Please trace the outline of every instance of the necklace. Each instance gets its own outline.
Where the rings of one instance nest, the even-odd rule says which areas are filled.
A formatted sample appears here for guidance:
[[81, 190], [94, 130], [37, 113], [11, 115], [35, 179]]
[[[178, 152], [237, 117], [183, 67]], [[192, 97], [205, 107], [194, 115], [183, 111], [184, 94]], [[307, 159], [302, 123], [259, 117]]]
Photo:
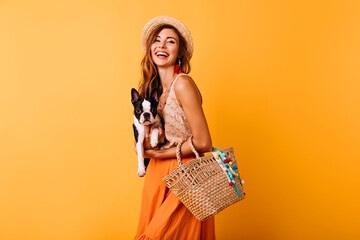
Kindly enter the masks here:
[[162, 101], [160, 101], [160, 106], [162, 107], [166, 105], [167, 100], [169, 93], [169, 91], [164, 92], [166, 93], [163, 92], [162, 97]]

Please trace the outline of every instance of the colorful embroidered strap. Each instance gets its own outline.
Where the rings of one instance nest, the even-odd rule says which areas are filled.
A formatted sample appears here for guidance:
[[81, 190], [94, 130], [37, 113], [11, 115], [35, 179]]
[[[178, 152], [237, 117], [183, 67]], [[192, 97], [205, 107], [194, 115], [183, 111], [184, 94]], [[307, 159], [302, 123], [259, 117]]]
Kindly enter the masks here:
[[241, 194], [235, 182], [234, 177], [237, 176], [240, 182], [240, 183], [242, 187], [243, 182], [240, 177], [240, 175], [237, 170], [237, 166], [234, 166], [230, 159], [227, 156], [224, 152], [219, 149], [215, 147], [212, 148], [216, 150], [217, 151], [213, 151], [212, 153], [219, 165], [223, 170], [225, 172], [225, 176], [227, 177], [230, 186], [234, 186], [237, 193], [240, 198]]

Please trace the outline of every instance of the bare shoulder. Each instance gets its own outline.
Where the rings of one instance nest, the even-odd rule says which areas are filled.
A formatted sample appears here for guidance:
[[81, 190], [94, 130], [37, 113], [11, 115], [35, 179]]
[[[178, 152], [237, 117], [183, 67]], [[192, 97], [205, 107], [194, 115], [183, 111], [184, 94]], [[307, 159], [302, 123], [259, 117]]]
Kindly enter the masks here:
[[180, 93], [184, 91], [186, 92], [191, 91], [197, 90], [197, 88], [196, 84], [192, 78], [193, 77], [191, 77], [187, 75], [180, 75], [177, 80], [174, 84], [174, 88], [176, 93]]
[[202, 99], [201, 94], [194, 80], [190, 76], [186, 75], [180, 75], [177, 80], [174, 84], [174, 88], [176, 96], [180, 99], [187, 98], [196, 98], [200, 100], [202, 103]]

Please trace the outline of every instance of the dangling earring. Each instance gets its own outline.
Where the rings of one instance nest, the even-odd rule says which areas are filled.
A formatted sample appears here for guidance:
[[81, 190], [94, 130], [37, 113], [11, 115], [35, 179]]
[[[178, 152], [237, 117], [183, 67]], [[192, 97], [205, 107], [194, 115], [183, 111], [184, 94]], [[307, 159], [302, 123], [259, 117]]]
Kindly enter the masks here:
[[182, 72], [181, 69], [181, 60], [179, 57], [179, 62], [175, 67], [174, 72], [177, 73], [177, 74]]

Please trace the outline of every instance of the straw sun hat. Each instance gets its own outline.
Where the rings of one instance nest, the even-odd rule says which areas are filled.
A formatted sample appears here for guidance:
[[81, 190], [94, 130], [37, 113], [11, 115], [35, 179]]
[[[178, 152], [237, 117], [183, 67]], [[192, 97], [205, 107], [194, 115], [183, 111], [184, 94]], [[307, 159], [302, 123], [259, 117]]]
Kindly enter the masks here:
[[146, 43], [152, 31], [159, 26], [167, 24], [175, 27], [183, 37], [185, 39], [186, 43], [186, 47], [191, 59], [193, 52], [193, 42], [192, 37], [190, 32], [184, 24], [178, 20], [174, 18], [167, 16], [159, 16], [150, 20], [144, 27], [142, 31], [141, 38], [141, 46], [144, 53], [145, 55], [146, 51]]

